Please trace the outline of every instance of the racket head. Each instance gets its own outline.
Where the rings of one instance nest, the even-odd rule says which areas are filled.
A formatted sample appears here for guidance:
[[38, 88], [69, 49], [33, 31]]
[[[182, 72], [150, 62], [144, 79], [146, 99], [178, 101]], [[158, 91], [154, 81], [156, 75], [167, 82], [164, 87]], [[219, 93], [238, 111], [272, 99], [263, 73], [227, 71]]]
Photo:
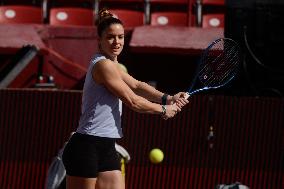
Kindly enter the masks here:
[[204, 90], [220, 88], [230, 82], [236, 75], [239, 71], [239, 66], [241, 62], [242, 57], [240, 48], [238, 44], [233, 40], [229, 38], [219, 38], [211, 43], [203, 52], [201, 55], [196, 73], [192, 85], [188, 91], [190, 95]]

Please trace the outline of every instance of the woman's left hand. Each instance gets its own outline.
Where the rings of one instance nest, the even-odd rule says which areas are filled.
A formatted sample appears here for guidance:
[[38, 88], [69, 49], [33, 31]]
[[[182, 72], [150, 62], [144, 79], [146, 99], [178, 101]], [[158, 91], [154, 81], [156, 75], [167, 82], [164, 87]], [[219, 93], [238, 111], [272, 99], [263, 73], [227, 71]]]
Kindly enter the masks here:
[[181, 108], [190, 102], [185, 98], [187, 96], [186, 92], [180, 92], [178, 93], [173, 96], [168, 98], [167, 103], [168, 104], [173, 104], [175, 103]]

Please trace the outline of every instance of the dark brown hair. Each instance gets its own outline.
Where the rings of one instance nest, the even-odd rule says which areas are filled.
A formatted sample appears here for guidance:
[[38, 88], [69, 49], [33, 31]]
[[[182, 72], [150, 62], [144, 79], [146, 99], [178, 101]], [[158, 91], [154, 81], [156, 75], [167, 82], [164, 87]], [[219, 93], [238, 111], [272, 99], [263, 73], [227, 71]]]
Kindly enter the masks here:
[[97, 32], [100, 38], [102, 35], [103, 31], [109, 27], [110, 25], [115, 24], [119, 24], [123, 25], [122, 21], [121, 20], [117, 18], [106, 9], [103, 9], [99, 11], [98, 18], [97, 28]]

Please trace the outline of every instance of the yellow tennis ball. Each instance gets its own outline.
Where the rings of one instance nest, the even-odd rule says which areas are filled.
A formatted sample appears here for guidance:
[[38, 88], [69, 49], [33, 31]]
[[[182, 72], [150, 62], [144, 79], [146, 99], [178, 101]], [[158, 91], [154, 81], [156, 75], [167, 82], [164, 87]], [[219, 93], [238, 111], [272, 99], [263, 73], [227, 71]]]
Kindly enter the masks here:
[[125, 65], [124, 65], [120, 63], [119, 62], [120, 67], [124, 72], [128, 73], [128, 71]]
[[164, 154], [160, 149], [156, 148], [155, 148], [151, 150], [149, 156], [151, 162], [155, 164], [160, 163], [162, 162], [164, 158]]

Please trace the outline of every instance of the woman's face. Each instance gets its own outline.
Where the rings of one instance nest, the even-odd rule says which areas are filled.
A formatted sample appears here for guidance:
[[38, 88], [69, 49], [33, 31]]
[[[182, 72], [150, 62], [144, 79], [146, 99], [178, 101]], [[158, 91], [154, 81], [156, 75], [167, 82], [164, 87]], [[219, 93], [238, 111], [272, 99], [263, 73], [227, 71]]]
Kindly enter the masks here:
[[104, 31], [103, 31], [102, 35], [100, 39], [100, 45], [101, 51], [111, 58], [115, 60], [116, 60], [117, 57], [121, 52], [123, 48], [124, 44], [124, 29], [122, 25], [120, 24], [112, 24], [111, 26]]

